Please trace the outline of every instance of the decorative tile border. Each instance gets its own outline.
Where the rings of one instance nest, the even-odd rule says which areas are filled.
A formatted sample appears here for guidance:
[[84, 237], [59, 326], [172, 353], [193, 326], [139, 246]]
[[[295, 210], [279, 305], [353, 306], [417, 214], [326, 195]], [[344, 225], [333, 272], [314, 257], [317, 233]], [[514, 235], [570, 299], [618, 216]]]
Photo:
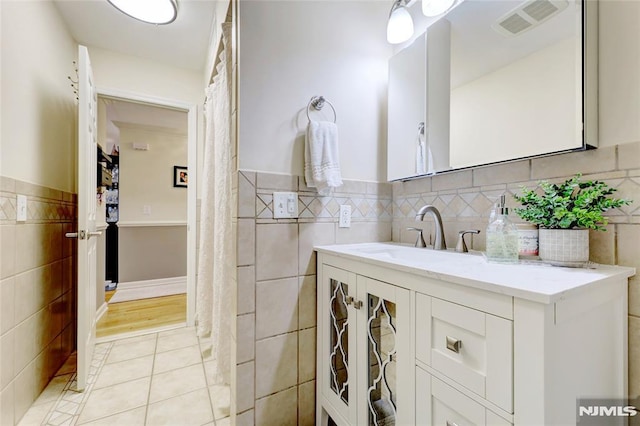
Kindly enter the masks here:
[[[536, 185], [536, 181], [517, 182], [498, 185], [462, 188], [457, 190], [431, 191], [420, 192], [420, 182], [424, 180], [423, 186], [429, 188], [428, 177], [419, 180], [394, 183], [393, 213], [394, 220], [412, 219], [420, 208], [427, 204], [432, 204], [440, 211], [443, 218], [464, 220], [486, 218], [488, 217], [492, 206], [504, 193], [507, 197], [507, 205], [514, 208], [517, 204], [513, 197], [514, 193], [519, 193], [522, 185], [532, 187]], [[603, 180], [617, 190], [615, 197], [633, 199], [635, 201], [630, 205], [606, 212], [610, 223], [640, 223], [640, 177], [636, 177], [634, 171], [623, 171], [604, 175], [584, 175], [584, 179], [598, 179]], [[550, 181], [563, 181], [571, 176], [561, 178], [550, 179]]]
[[16, 214], [17, 194], [22, 194], [27, 196], [27, 223], [49, 223], [72, 222], [77, 219], [77, 198], [76, 194], [65, 192], [4, 177], [0, 177], [1, 182], [0, 199], [0, 222], [4, 223], [16, 221]]
[[[278, 219], [277, 222], [288, 221], [311, 222], [309, 221], [338, 222], [340, 205], [350, 205], [352, 210], [352, 221], [372, 221], [376, 220], [391, 221], [393, 212], [391, 184], [348, 180], [330, 196], [321, 196], [313, 189], [306, 186], [303, 177], [256, 172], [239, 171], [241, 184], [239, 196], [240, 204], [239, 209], [241, 218], [245, 211], [245, 217], [255, 218], [261, 221], [273, 220], [273, 191], [289, 191], [298, 193], [298, 205], [299, 215], [297, 219]], [[249, 205], [251, 198], [254, 198], [254, 206]]]
[[77, 382], [77, 374], [75, 373], [71, 376], [69, 381], [65, 386], [61, 394], [44, 419], [43, 425], [50, 426], [72, 426], [77, 424], [80, 414], [92, 390], [98, 375], [102, 369], [111, 350], [114, 344], [113, 342], [107, 342], [95, 346], [93, 358], [90, 367], [87, 380], [87, 387], [82, 393], [75, 390]]

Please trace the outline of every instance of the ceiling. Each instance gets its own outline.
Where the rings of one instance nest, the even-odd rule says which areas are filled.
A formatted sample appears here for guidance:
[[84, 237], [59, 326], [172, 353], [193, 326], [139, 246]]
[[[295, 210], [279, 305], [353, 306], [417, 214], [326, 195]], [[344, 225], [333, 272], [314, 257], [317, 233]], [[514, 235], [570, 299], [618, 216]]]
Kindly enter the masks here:
[[139, 57], [182, 68], [200, 72], [205, 69], [216, 4], [216, 0], [178, 0], [178, 17], [173, 23], [166, 25], [154, 25], [135, 20], [120, 12], [104, 0], [53, 0], [57, 7], [71, 34], [78, 43]]
[[120, 132], [119, 127], [124, 124], [152, 127], [164, 130], [168, 130], [175, 133], [187, 134], [187, 113], [183, 111], [141, 103], [115, 99], [99, 97], [100, 101], [106, 110], [106, 134], [107, 138], [105, 148], [110, 153], [109, 147], [113, 145], [119, 145], [119, 136]]

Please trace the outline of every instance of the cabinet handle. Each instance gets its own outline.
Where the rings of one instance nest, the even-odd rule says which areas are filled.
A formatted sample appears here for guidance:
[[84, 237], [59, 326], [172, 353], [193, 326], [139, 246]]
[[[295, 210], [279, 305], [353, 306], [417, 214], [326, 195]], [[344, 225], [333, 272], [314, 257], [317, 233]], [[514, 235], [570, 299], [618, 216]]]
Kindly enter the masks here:
[[363, 302], [361, 301], [354, 301], [353, 305], [355, 309], [359, 309], [363, 306]]
[[346, 295], [345, 300], [346, 305], [350, 305], [352, 302], [353, 304], [354, 298], [351, 296], [347, 296]]
[[459, 353], [460, 348], [462, 344], [461, 340], [459, 340], [449, 336], [446, 336], [446, 348], [456, 353]]
[[448, 420], [446, 422], [446, 426], [458, 426], [455, 422]]

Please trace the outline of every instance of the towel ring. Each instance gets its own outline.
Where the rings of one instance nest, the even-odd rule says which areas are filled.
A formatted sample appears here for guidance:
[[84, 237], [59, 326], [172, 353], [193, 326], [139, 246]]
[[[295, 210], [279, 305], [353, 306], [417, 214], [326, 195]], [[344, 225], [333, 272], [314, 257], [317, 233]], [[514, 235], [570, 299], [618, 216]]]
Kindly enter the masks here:
[[311, 106], [312, 107], [319, 112], [324, 107], [325, 101], [330, 106], [334, 114], [334, 118], [333, 122], [336, 123], [337, 119], [337, 114], [335, 109], [331, 102], [327, 100], [322, 96], [313, 96], [308, 103], [306, 112], [309, 121], [311, 121], [310, 115], [309, 115]]

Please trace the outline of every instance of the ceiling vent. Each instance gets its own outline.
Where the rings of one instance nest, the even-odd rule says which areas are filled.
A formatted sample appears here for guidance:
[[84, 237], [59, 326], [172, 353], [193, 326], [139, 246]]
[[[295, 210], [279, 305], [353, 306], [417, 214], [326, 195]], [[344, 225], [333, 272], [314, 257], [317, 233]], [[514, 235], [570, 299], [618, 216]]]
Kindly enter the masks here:
[[509, 37], [513, 37], [521, 34], [539, 25], [545, 21], [556, 15], [568, 7], [568, 0], [533, 0], [523, 3], [500, 18], [491, 26], [494, 30], [503, 35]]

